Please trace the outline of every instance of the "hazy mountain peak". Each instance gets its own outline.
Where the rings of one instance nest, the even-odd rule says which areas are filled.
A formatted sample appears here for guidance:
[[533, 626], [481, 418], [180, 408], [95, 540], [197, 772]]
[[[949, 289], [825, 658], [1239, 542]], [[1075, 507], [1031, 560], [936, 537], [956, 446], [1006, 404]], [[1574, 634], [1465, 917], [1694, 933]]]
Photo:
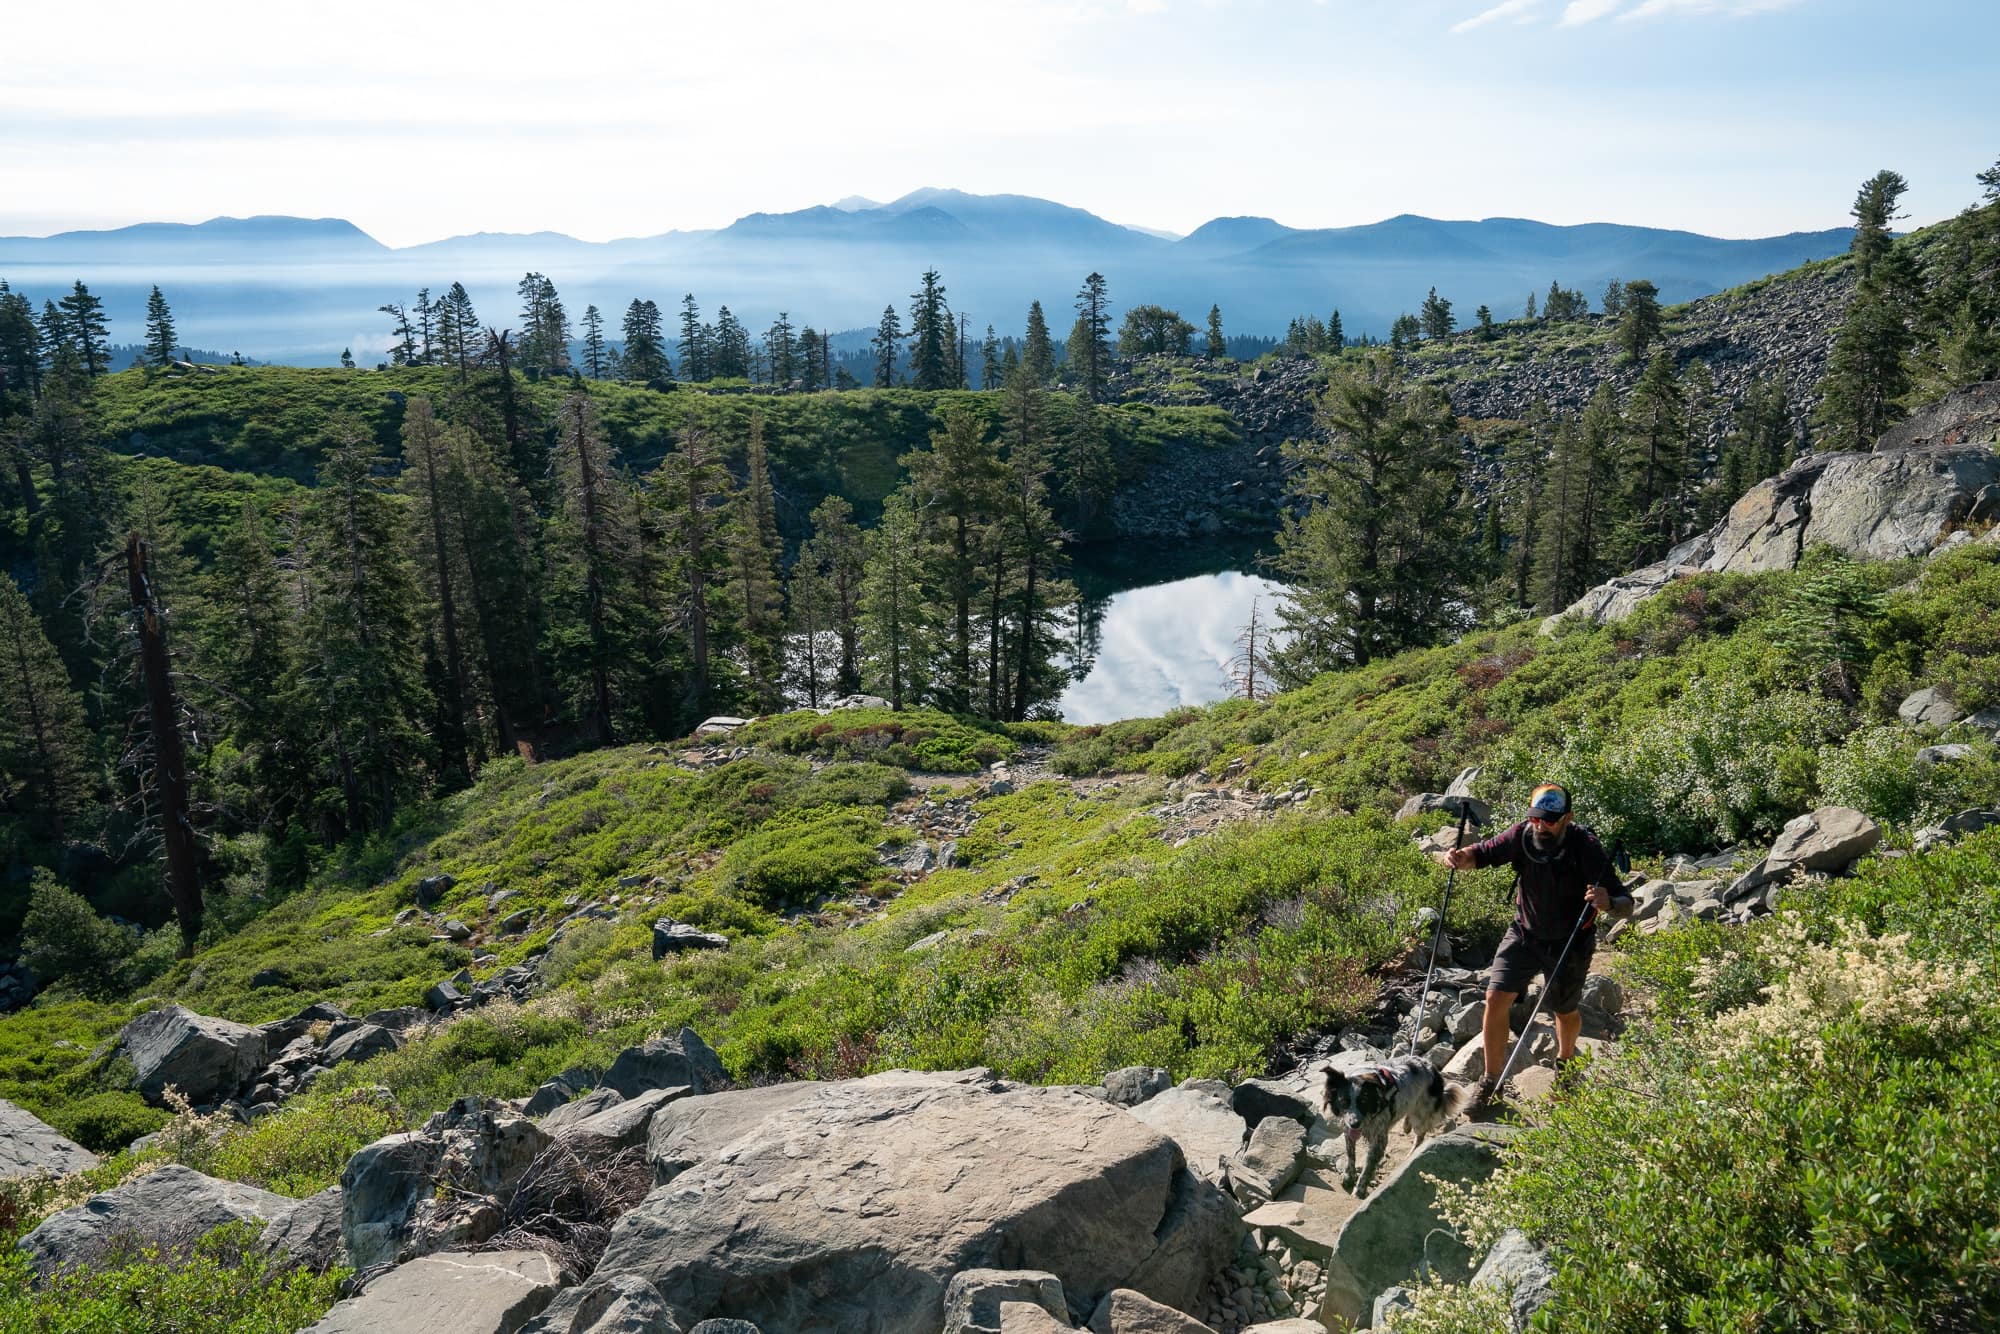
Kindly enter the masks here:
[[847, 196], [835, 202], [831, 207], [837, 210], [847, 212], [858, 212], [874, 210], [882, 207], [882, 203], [857, 194]]

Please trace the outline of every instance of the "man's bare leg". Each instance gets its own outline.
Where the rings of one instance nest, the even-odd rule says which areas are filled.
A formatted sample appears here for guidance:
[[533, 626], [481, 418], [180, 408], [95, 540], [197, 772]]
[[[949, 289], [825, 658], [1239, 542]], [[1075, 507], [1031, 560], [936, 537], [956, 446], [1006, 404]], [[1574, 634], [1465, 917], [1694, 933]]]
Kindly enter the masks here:
[[1488, 1081], [1496, 1080], [1505, 1062], [1511, 1032], [1509, 1015], [1519, 993], [1488, 990], [1482, 1022], [1482, 1038], [1485, 1067], [1483, 1078]]
[[1581, 1025], [1580, 1010], [1573, 1010], [1567, 1013], [1558, 1013], [1553, 1016], [1557, 1039], [1558, 1052], [1557, 1061], [1567, 1061], [1575, 1056]]

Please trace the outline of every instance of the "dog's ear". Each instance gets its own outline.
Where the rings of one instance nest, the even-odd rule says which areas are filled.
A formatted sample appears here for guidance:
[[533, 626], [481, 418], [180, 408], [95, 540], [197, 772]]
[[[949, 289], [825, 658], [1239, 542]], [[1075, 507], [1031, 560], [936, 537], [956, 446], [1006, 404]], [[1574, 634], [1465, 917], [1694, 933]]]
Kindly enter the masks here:
[[1325, 1068], [1325, 1080], [1323, 1094], [1325, 1104], [1330, 1108], [1335, 1106], [1344, 1093], [1349, 1081], [1345, 1075], [1334, 1066], [1330, 1065]]

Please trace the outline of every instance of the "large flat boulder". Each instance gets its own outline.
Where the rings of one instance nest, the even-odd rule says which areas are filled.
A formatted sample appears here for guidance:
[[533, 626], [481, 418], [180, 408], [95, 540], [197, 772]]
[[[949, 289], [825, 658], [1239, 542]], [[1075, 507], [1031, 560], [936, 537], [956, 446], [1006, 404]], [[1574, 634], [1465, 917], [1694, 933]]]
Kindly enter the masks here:
[[1837, 871], [1869, 852], [1879, 843], [1883, 833], [1876, 823], [1860, 811], [1830, 805], [1789, 820], [1765, 858], [1730, 884], [1723, 901], [1732, 903], [1796, 871]]
[[[555, 1334], [602, 1280], [621, 1273], [650, 1281], [682, 1327], [715, 1315], [747, 1319], [765, 1329], [851, 1329], [883, 1334], [932, 1334], [941, 1328], [950, 1278], [968, 1268], [1038, 1269], [1058, 1278], [1073, 1312], [1087, 1312], [1114, 1287], [1129, 1287], [1177, 1308], [1191, 1304], [1235, 1248], [1241, 1229], [1233, 1206], [1212, 1186], [1187, 1173], [1177, 1145], [1110, 1103], [1071, 1090], [1022, 1088], [971, 1071], [945, 1074], [892, 1073], [827, 1085], [677, 1174], [617, 1223], [597, 1272], [582, 1288], [562, 1294], [533, 1330]], [[690, 1098], [656, 1114], [655, 1142], [667, 1118], [699, 1115], [704, 1098]]]
[[266, 1036], [262, 1030], [218, 1018], [203, 1016], [176, 1005], [148, 1012], [129, 1023], [118, 1038], [117, 1053], [131, 1060], [136, 1073], [138, 1091], [149, 1101], [162, 1106], [164, 1089], [172, 1085], [197, 1106], [213, 1104], [234, 1095], [249, 1077], [265, 1065]]
[[319, 1272], [344, 1263], [345, 1249], [342, 1233], [342, 1191], [335, 1185], [298, 1202], [290, 1209], [269, 1223], [260, 1239], [263, 1249], [287, 1262]]
[[572, 1121], [557, 1132], [557, 1141], [581, 1154], [602, 1156], [646, 1143], [650, 1122], [659, 1109], [689, 1093], [683, 1086], [669, 1089], [652, 1089], [613, 1105], [593, 1115]]
[[67, 1138], [25, 1110], [0, 1098], [0, 1180], [42, 1173], [58, 1176], [85, 1170], [97, 1165], [97, 1156]]
[[688, 1169], [716, 1156], [723, 1148], [761, 1126], [767, 1120], [817, 1096], [829, 1086], [819, 1081], [803, 1081], [732, 1090], [683, 1099], [657, 1111], [648, 1126], [647, 1155], [657, 1185], [664, 1184]]
[[1244, 1144], [1247, 1128], [1244, 1117], [1235, 1111], [1225, 1089], [1221, 1094], [1197, 1081], [1170, 1089], [1129, 1109], [1128, 1114], [1176, 1142], [1180, 1147], [1191, 1170], [1207, 1178], [1219, 1181], [1224, 1164], [1235, 1157]]
[[1068, 1313], [1060, 1279], [1043, 1271], [976, 1269], [955, 1274], [948, 1285], [942, 1334], [1001, 1334], [1001, 1304], [1011, 1302], [1032, 1303], [1066, 1324]]
[[47, 1219], [17, 1243], [38, 1275], [45, 1276], [71, 1264], [88, 1263], [108, 1244], [125, 1237], [167, 1247], [184, 1246], [215, 1228], [246, 1221], [275, 1222], [298, 1206], [294, 1200], [239, 1183], [219, 1180], [177, 1164], [170, 1164], [137, 1177]]
[[1500, 1147], [1518, 1131], [1500, 1125], [1462, 1125], [1428, 1140], [1414, 1151], [1338, 1231], [1328, 1263], [1327, 1310], [1356, 1321], [1372, 1309], [1372, 1298], [1389, 1287], [1412, 1280], [1427, 1261], [1431, 1273], [1448, 1282], [1463, 1282], [1472, 1275], [1471, 1250], [1458, 1240], [1436, 1209], [1436, 1188], [1427, 1177], [1461, 1184], [1483, 1181], [1500, 1166]]
[[342, 1234], [350, 1261], [358, 1270], [397, 1261], [417, 1204], [432, 1193], [444, 1148], [438, 1140], [413, 1131], [383, 1137], [352, 1154], [342, 1172]]
[[714, 1051], [692, 1029], [682, 1028], [677, 1034], [657, 1036], [620, 1053], [604, 1076], [603, 1086], [614, 1089], [628, 1099], [651, 1089], [685, 1087], [696, 1093], [707, 1093], [728, 1087], [729, 1079]]
[[539, 1251], [499, 1251], [477, 1253], [449, 1252], [422, 1257], [399, 1266], [368, 1284], [361, 1294], [336, 1305], [304, 1334], [514, 1334], [547, 1305], [560, 1284], [560, 1271], [554, 1260]]

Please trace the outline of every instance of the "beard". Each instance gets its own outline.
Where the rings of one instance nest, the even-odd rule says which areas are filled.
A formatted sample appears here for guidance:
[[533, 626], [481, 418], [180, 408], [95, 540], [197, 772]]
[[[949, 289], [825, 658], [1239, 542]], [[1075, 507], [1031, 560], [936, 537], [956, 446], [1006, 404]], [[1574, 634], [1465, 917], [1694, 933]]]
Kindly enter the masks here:
[[1553, 851], [1561, 843], [1563, 831], [1548, 831], [1531, 825], [1529, 832], [1529, 839], [1535, 851], [1546, 854]]

